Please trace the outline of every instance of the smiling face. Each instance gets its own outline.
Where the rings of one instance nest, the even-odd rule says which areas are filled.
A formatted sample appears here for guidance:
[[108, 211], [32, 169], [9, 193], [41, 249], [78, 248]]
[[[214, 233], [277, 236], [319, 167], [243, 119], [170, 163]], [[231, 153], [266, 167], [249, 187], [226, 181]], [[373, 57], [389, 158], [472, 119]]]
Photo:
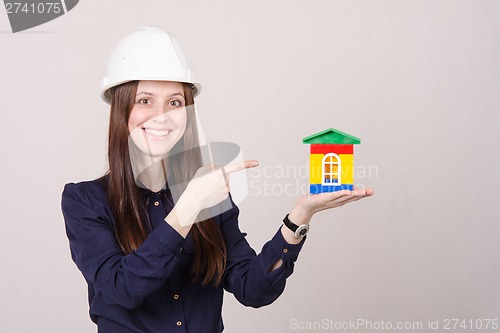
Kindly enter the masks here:
[[186, 103], [182, 84], [178, 82], [162, 81], [140, 81], [138, 85], [133, 107], [130, 113], [128, 121], [128, 127], [130, 135], [135, 145], [144, 153], [155, 158], [164, 158], [170, 150], [181, 138], [185, 132], [187, 119], [186, 110]]

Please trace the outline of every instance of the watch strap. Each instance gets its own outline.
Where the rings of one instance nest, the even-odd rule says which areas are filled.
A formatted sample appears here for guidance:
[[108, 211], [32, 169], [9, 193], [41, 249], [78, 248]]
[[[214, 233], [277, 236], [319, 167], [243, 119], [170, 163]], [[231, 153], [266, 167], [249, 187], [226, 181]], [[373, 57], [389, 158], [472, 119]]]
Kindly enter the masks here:
[[290, 220], [289, 219], [289, 214], [286, 214], [285, 219], [284, 217], [283, 222], [287, 228], [289, 228], [292, 232], [296, 233], [295, 232], [298, 228], [299, 227]]
[[289, 218], [289, 214], [287, 214], [283, 220], [284, 225], [293, 232], [296, 238], [298, 239], [302, 238], [308, 233], [309, 229], [309, 224], [307, 224], [299, 226], [292, 222]]

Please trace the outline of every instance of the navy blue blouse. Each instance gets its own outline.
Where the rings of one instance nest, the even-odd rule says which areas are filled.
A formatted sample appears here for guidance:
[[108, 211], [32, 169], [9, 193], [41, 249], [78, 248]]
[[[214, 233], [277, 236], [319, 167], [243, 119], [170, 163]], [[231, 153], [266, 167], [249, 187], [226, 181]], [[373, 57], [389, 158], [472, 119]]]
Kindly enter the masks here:
[[[99, 333], [144, 332], [179, 332], [218, 333], [223, 331], [222, 313], [223, 289], [231, 293], [245, 306], [258, 307], [272, 303], [284, 290], [286, 278], [292, 274], [294, 265], [303, 243], [293, 245], [286, 243], [279, 229], [272, 239], [265, 244], [259, 255], [250, 247], [238, 225], [239, 210], [236, 206], [214, 219], [220, 227], [227, 247], [227, 263], [221, 286], [214, 288], [191, 283], [190, 267], [193, 255], [193, 248], [190, 233], [184, 240], [164, 219], [173, 207], [161, 199], [163, 194], [143, 190], [151, 232], [140, 248], [125, 256], [115, 238], [113, 228], [114, 219], [107, 201], [102, 185], [105, 178], [92, 181], [67, 184], [62, 195], [62, 207], [72, 258], [87, 281], [91, 320], [97, 324]], [[272, 264], [281, 258], [284, 262], [278, 269], [271, 271]]]

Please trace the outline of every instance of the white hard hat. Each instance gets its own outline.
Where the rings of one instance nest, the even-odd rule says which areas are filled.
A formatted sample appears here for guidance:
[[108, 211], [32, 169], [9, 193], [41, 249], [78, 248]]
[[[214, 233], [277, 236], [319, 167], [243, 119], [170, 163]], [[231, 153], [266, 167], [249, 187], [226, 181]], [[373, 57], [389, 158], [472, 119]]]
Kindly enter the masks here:
[[105, 102], [111, 103], [111, 95], [110, 88], [114, 87], [123, 83], [136, 80], [147, 80], [172, 81], [190, 83], [193, 85], [193, 96], [200, 94], [201, 86], [196, 80], [190, 61], [179, 42], [176, 38], [162, 29], [157, 27], [142, 27], [141, 29], [124, 37], [112, 51], [105, 76], [101, 83], [101, 96]]

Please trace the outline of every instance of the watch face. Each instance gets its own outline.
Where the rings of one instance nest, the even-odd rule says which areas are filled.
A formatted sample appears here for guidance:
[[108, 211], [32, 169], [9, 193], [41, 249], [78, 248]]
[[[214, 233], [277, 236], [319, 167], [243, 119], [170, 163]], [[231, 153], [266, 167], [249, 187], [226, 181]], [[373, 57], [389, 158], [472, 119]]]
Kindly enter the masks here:
[[295, 233], [295, 234], [297, 238], [301, 238], [305, 236], [308, 233], [309, 229], [309, 225], [303, 225], [299, 226]]

